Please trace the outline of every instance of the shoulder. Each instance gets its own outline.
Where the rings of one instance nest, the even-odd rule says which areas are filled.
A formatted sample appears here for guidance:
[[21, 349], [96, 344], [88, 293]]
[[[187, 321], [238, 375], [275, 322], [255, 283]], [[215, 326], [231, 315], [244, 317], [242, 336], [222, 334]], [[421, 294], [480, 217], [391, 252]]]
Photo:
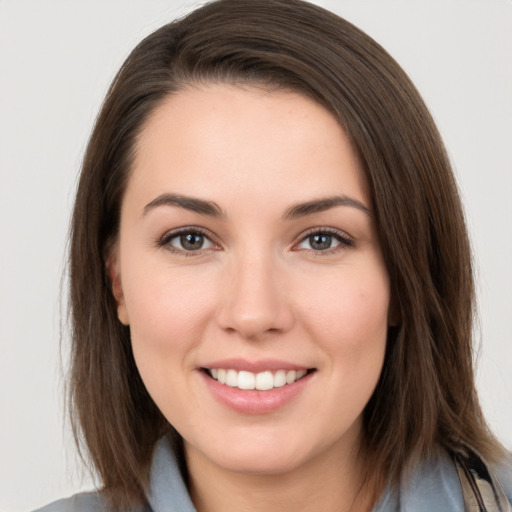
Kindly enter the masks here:
[[[153, 457], [150, 474], [150, 484], [147, 497], [149, 504], [132, 508], [128, 512], [150, 512], [154, 510], [169, 510], [183, 512], [196, 512], [191, 501], [185, 484], [182, 478], [174, 453], [168, 440], [164, 437], [157, 443]], [[34, 511], [35, 512], [111, 512], [112, 508], [101, 491], [76, 494], [68, 498], [59, 500]]]
[[[429, 502], [432, 509], [439, 510], [449, 506], [452, 511], [465, 511], [468, 505], [476, 500], [482, 500], [488, 505], [489, 509], [508, 510], [507, 501], [512, 505], [512, 455], [508, 452], [499, 463], [491, 464], [473, 451], [469, 449], [467, 458], [462, 466], [446, 453], [421, 466], [409, 483], [408, 490], [408, 497], [415, 506], [419, 508], [419, 503]], [[404, 510], [422, 510], [424, 509], [411, 507]]]
[[104, 506], [106, 505], [100, 493], [96, 492], [89, 492], [85, 493], [77, 494], [68, 498], [58, 500], [34, 511], [35, 512], [101, 512], [109, 510]]
[[507, 453], [507, 456], [498, 464], [494, 468], [496, 472], [498, 478], [503, 488], [505, 494], [512, 506], [512, 453]]
[[[86, 492], [73, 495], [73, 496], [56, 501], [34, 511], [32, 512], [108, 512], [112, 510], [103, 496], [101, 492]], [[137, 507], [129, 510], [129, 512], [151, 512], [151, 509], [143, 507]]]
[[464, 512], [464, 501], [456, 468], [450, 456], [446, 452], [441, 452], [417, 466], [414, 472], [406, 477], [402, 483], [400, 500], [401, 510], [421, 511], [444, 510], [449, 510], [453, 512]]
[[[461, 484], [453, 459], [446, 452], [440, 452], [435, 456], [416, 465], [414, 469], [404, 475], [397, 489], [387, 488], [373, 512], [430, 512], [434, 510], [450, 510], [450, 512], [465, 512], [464, 498], [462, 493]], [[490, 467], [496, 474], [506, 497], [512, 504], [512, 457], [510, 453], [503, 461]]]

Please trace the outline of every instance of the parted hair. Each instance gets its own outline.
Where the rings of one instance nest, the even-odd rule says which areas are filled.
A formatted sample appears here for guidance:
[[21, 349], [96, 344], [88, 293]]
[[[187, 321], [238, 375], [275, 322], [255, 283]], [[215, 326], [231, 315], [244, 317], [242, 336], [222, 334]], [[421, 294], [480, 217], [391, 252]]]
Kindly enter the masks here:
[[251, 84], [267, 88], [293, 90], [314, 99], [332, 113], [350, 138], [362, 164], [370, 187], [376, 225], [392, 288], [392, 302], [397, 314], [397, 325], [389, 329], [383, 372], [364, 413], [361, 454], [368, 460], [366, 478], [397, 483], [405, 470], [442, 448], [452, 450], [466, 443], [493, 461], [501, 449], [486, 427], [475, 391], [473, 365], [474, 288], [470, 247], [458, 191], [441, 138], [421, 97], [401, 67], [375, 41], [347, 21], [320, 7], [298, 0], [220, 0], [208, 4], [150, 34], [131, 52], [113, 81], [98, 116], [84, 156], [71, 225], [69, 266], [71, 336], [72, 340], [69, 403], [76, 439], [100, 478], [113, 508], [120, 509], [144, 502], [151, 457], [158, 438], [167, 435], [183, 465], [181, 438], [150, 399], [135, 365], [128, 328], [120, 323], [106, 265], [119, 230], [120, 210], [139, 135], [148, 117], [167, 97], [189, 86], [210, 83]]

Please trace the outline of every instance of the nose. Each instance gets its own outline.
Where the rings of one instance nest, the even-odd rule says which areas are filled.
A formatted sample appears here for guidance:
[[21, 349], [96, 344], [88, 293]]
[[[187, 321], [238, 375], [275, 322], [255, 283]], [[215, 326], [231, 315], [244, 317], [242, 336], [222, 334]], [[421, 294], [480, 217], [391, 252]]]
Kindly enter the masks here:
[[283, 272], [272, 258], [257, 253], [238, 258], [226, 271], [224, 295], [218, 315], [218, 324], [223, 330], [237, 334], [244, 339], [255, 340], [270, 334], [282, 333], [291, 329], [294, 323], [294, 314], [290, 298], [286, 292], [285, 277]]

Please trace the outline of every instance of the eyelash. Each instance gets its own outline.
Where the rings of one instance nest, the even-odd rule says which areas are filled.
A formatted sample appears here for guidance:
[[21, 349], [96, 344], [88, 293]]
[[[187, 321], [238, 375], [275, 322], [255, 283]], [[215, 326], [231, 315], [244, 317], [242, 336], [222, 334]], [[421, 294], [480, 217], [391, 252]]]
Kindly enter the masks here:
[[[157, 247], [162, 247], [174, 254], [184, 255], [185, 257], [198, 256], [204, 254], [204, 252], [211, 249], [210, 247], [193, 250], [180, 249], [172, 246], [171, 243], [173, 240], [186, 235], [199, 235], [209, 242], [213, 247], [217, 248], [220, 246], [214, 241], [214, 237], [207, 231], [201, 228], [195, 226], [191, 226], [165, 233], [157, 242]], [[340, 231], [333, 228], [321, 227], [323, 228], [312, 228], [301, 235], [299, 242], [294, 244], [294, 248], [316, 235], [326, 235], [335, 239], [339, 243], [335, 247], [324, 249], [326, 250], [303, 249], [312, 252], [317, 256], [321, 256], [335, 253], [354, 246], [354, 242], [352, 238]], [[294, 249], [292, 250], [298, 251], [302, 249]]]
[[214, 241], [214, 237], [207, 231], [201, 228], [194, 226], [190, 226], [188, 227], [182, 228], [165, 233], [157, 242], [157, 246], [162, 247], [174, 254], [183, 255], [186, 257], [198, 256], [204, 254], [205, 251], [210, 249], [209, 247], [205, 249], [191, 250], [182, 249], [171, 246], [172, 239], [173, 240], [186, 235], [197, 235], [202, 237], [211, 243], [215, 248], [220, 246]]
[[322, 256], [332, 254], [354, 246], [354, 240], [345, 233], [333, 228], [322, 227], [320, 228], [312, 228], [302, 235], [300, 240], [294, 247], [303, 243], [308, 239], [316, 235], [326, 235], [333, 238], [339, 243], [334, 247], [323, 250], [307, 249], [303, 249], [313, 252], [317, 256]]

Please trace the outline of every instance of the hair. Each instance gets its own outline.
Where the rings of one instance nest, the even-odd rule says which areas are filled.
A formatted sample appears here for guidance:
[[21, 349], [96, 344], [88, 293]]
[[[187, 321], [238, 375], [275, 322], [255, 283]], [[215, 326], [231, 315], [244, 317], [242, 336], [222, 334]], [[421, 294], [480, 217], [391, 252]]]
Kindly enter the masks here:
[[119, 322], [106, 264], [119, 230], [120, 210], [139, 135], [148, 117], [165, 99], [191, 85], [214, 83], [245, 84], [295, 91], [314, 99], [333, 114], [350, 138], [359, 157], [370, 187], [379, 239], [392, 286], [392, 299], [400, 324], [389, 329], [383, 372], [364, 413], [362, 452], [368, 460], [366, 478], [387, 479], [395, 485], [408, 467], [442, 448], [454, 450], [466, 443], [494, 461], [501, 450], [485, 425], [474, 386], [472, 338], [474, 299], [471, 253], [459, 195], [444, 147], [429, 111], [406, 74], [381, 46], [347, 21], [321, 8], [299, 0], [219, 0], [201, 7], [184, 18], [165, 25], [144, 39], [130, 54], [113, 81], [96, 122], [83, 161], [70, 232], [70, 305], [72, 328], [72, 360], [69, 401], [76, 440], [87, 451], [103, 483], [104, 491], [116, 509], [144, 502], [153, 447], [161, 436], [168, 435], [181, 461], [181, 438], [151, 400], [139, 375], [132, 352], [129, 328]]

